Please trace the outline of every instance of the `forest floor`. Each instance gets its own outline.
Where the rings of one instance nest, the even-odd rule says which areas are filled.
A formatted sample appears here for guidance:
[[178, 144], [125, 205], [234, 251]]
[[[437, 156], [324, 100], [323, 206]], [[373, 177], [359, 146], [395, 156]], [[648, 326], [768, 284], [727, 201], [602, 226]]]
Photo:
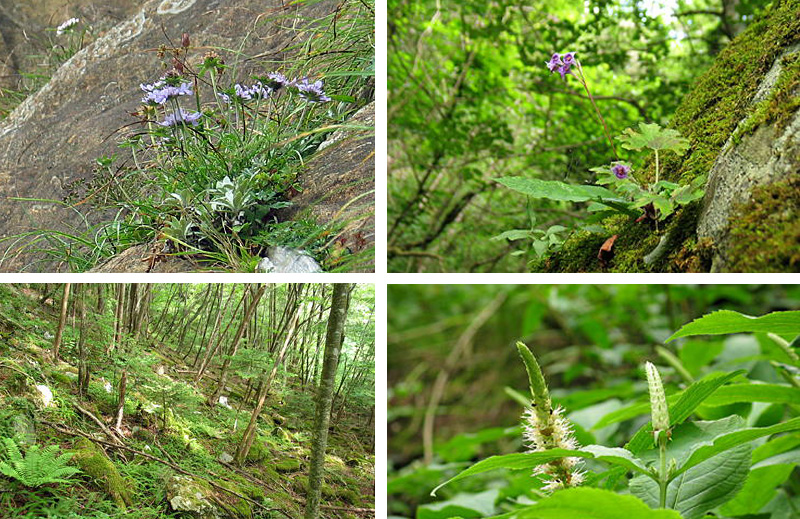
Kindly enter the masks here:
[[[140, 350], [128, 360], [112, 362], [110, 355], [93, 365], [87, 395], [78, 395], [79, 359], [76, 345], [65, 339], [57, 365], [49, 360], [59, 318], [54, 302], [33, 291], [0, 284], [0, 441], [0, 518], [97, 518], [128, 517], [141, 518], [186, 517], [206, 518], [303, 517], [313, 417], [313, 388], [285, 388], [282, 399], [268, 403], [259, 420], [258, 434], [246, 461], [238, 467], [232, 460], [253, 408], [243, 392], [246, 382], [235, 378], [225, 388], [229, 407], [205, 403], [217, 384], [212, 373], [195, 385], [195, 371], [168, 345], [139, 344]], [[374, 472], [373, 435], [358, 434], [367, 425], [347, 416], [332, 424], [326, 459], [321, 516], [346, 518], [374, 516]], [[28, 465], [28, 479], [9, 477], [1, 462], [14, 462], [11, 446], [16, 445], [28, 458], [52, 448], [51, 457], [43, 456], [45, 467]], [[127, 370], [128, 384], [122, 426], [116, 429], [117, 387], [123, 366]], [[52, 453], [68, 455], [68, 466], [81, 470], [61, 481], [55, 471], [59, 464]], [[94, 345], [101, 352], [106, 346]]]

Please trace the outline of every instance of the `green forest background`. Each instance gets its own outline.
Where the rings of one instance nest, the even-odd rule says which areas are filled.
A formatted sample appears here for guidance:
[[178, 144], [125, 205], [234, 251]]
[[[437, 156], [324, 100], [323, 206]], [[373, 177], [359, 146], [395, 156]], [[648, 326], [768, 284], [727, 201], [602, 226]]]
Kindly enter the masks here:
[[[589, 168], [610, 163], [614, 156], [589, 101], [577, 80], [563, 82], [544, 67], [554, 52], [576, 51], [596, 102], [614, 136], [641, 122], [655, 122], [665, 126], [696, 78], [706, 71], [720, 51], [764, 11], [768, 0], [557, 0], [531, 3], [477, 1], [444, 3], [437, 0], [389, 0], [388, 88], [389, 142], [388, 243], [390, 271], [419, 272], [456, 271], [475, 272], [526, 271], [539, 259], [530, 240], [490, 240], [511, 229], [549, 229], [555, 226], [571, 227], [583, 219], [571, 204], [543, 199], [533, 201], [490, 180], [497, 177], [521, 176], [583, 184], [592, 178]], [[639, 168], [645, 157], [618, 149], [621, 157]]]
[[[623, 443], [641, 424], [628, 422], [589, 431], [598, 418], [648, 394], [641, 368], [646, 359], [655, 362], [670, 387], [681, 387], [683, 380], [659, 348], [677, 356], [693, 377], [713, 371], [747, 369], [755, 380], [773, 381], [775, 375], [768, 361], [771, 345], [765, 334], [705, 336], [663, 344], [665, 339], [685, 324], [714, 310], [727, 309], [758, 317], [771, 311], [800, 309], [800, 287], [756, 285], [389, 285], [388, 350], [389, 407], [388, 412], [388, 505], [390, 517], [448, 517], [445, 507], [462, 505], [491, 517], [495, 502], [512, 501], [530, 490], [533, 481], [529, 471], [499, 471], [444, 487], [433, 499], [430, 491], [477, 460], [490, 456], [524, 451], [519, 425], [529, 381], [514, 344], [518, 339], [528, 344], [539, 360], [550, 387], [553, 402], [564, 407], [581, 443]], [[748, 403], [713, 408], [717, 416], [751, 413]], [[758, 404], [752, 411], [752, 417], [781, 414], [780, 405]], [[789, 483], [796, 495], [800, 483], [796, 475]]]

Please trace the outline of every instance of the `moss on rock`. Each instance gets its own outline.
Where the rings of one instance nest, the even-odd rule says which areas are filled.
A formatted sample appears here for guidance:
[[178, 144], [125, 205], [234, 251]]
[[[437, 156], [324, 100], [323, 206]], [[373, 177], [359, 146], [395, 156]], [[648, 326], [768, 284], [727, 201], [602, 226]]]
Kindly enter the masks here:
[[800, 268], [800, 223], [797, 219], [797, 215], [800, 210], [800, 178], [796, 175], [787, 181], [774, 183], [754, 189], [749, 203], [738, 205], [731, 220], [735, 223], [730, 232], [731, 256], [734, 260], [729, 269], [734, 272], [797, 272]]
[[87, 439], [80, 439], [75, 446], [75, 454], [73, 458], [83, 472], [90, 476], [114, 501], [119, 507], [124, 508], [133, 504], [128, 483], [119, 473], [116, 467], [94, 443]]
[[275, 464], [275, 469], [279, 472], [297, 472], [300, 468], [300, 464], [299, 460], [290, 458], [280, 461]]

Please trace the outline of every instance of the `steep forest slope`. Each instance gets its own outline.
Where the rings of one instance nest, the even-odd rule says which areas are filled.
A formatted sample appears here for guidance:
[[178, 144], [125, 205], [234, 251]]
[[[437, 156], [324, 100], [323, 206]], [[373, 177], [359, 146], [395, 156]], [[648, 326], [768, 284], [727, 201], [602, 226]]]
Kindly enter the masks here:
[[[314, 401], [321, 364], [331, 287], [327, 285], [0, 285], [0, 518], [149, 518], [172, 517], [212, 518], [303, 517], [313, 435]], [[356, 286], [351, 296], [332, 409], [320, 517], [356, 518], [374, 516], [374, 354], [373, 297], [371, 287]]]

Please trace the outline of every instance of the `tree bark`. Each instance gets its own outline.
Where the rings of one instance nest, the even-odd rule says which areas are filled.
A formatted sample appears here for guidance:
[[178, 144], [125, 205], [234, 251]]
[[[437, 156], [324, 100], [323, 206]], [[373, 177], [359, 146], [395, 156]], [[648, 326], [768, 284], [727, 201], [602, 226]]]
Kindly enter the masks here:
[[64, 283], [59, 324], [54, 342], [52, 354], [52, 359], [53, 363], [58, 363], [58, 358], [59, 350], [62, 339], [67, 316], [67, 311], [71, 283]]
[[328, 321], [322, 375], [318, 389], [316, 401], [316, 412], [308, 484], [308, 492], [305, 511], [305, 519], [318, 519], [323, 480], [324, 462], [334, 385], [339, 358], [344, 338], [344, 331], [352, 284], [334, 284], [332, 303]]

